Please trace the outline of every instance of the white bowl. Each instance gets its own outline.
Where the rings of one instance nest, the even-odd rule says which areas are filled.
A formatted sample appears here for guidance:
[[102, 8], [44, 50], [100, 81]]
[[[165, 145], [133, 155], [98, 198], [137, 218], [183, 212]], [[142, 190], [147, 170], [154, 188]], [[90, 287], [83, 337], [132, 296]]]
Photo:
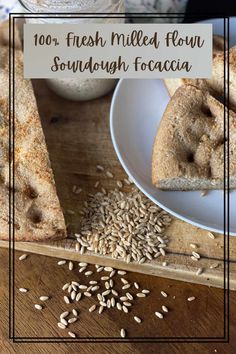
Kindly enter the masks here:
[[[151, 166], [152, 148], [157, 129], [169, 98], [167, 91], [162, 80], [143, 80], [131, 79], [129, 80], [120, 80], [113, 95], [110, 114], [110, 127], [112, 140], [115, 150], [120, 161], [127, 174], [131, 177], [139, 189], [149, 198], [154, 202], [170, 213], [183, 220], [197, 226], [213, 231], [223, 233], [224, 227], [224, 219], [223, 215], [224, 207], [224, 196], [223, 191], [211, 191], [204, 197], [201, 196], [199, 191], [188, 192], [162, 191], [154, 187], [151, 182]], [[230, 230], [232, 235], [236, 235], [236, 190], [230, 193], [231, 206], [230, 204]]]
[[[155, 203], [170, 213], [179, 218], [196, 226], [212, 231], [224, 233], [224, 194], [222, 190], [218, 191], [209, 191], [205, 197], [202, 198], [199, 191], [182, 192], [172, 191], [163, 191], [159, 190], [152, 185], [151, 178], [151, 168], [152, 148], [157, 129], [161, 120], [164, 111], [169, 100], [169, 96], [163, 81], [159, 79], [150, 80], [126, 79], [119, 82], [115, 90], [112, 101], [110, 113], [110, 127], [112, 140], [115, 150], [120, 161], [127, 174], [131, 177], [138, 188], [149, 198]], [[230, 211], [229, 215], [230, 219], [230, 234], [236, 236], [236, 189], [230, 193]], [[213, 33], [223, 35], [223, 19], [213, 19], [201, 22], [213, 24]], [[236, 18], [230, 18], [230, 46], [236, 45]]]

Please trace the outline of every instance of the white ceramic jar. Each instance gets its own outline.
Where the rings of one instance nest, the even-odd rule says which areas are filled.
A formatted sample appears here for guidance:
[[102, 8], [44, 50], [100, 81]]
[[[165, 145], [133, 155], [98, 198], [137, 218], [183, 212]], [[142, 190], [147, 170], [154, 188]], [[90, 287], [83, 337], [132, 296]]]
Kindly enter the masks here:
[[[123, 0], [21, 0], [22, 4], [28, 12], [37, 13], [37, 12], [58, 13], [90, 13], [94, 15], [97, 13], [103, 13], [102, 18], [86, 18], [86, 15], [81, 18], [58, 18], [53, 19], [53, 23], [70, 23], [74, 24], [85, 23], [120, 23], [124, 22], [124, 17], [116, 18], [111, 15], [112, 13], [118, 14], [124, 12], [124, 4]], [[117, 83], [117, 79], [93, 79], [71, 78], [66, 79], [47, 79], [49, 86], [59, 95], [72, 100], [88, 100], [100, 97], [111, 91]], [[27, 19], [27, 22], [36, 23], [49, 23], [47, 19], [35, 19]], [[50, 23], [52, 23], [52, 19], [50, 19]]]

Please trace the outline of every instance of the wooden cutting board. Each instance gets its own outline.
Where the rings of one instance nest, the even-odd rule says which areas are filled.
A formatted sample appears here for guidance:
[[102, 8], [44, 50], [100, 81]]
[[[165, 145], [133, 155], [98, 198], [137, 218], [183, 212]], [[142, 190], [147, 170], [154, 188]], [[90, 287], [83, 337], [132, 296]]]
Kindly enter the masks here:
[[[34, 87], [54, 173], [59, 197], [65, 214], [68, 227], [69, 235], [79, 231], [79, 211], [88, 194], [97, 191], [93, 185], [99, 180], [101, 186], [107, 189], [116, 187], [116, 180], [123, 180], [126, 176], [117, 158], [111, 142], [109, 127], [109, 114], [111, 95], [96, 100], [85, 102], [74, 102], [62, 99], [48, 89], [45, 80], [38, 80], [34, 82]], [[215, 239], [209, 238], [208, 232], [174, 218], [172, 223], [167, 232], [170, 242], [168, 246], [168, 253], [165, 259], [160, 258], [143, 264], [128, 263], [105, 256], [101, 257], [90, 252], [83, 255], [75, 251], [75, 241], [71, 238], [58, 242], [33, 243], [25, 242], [19, 242], [14, 245], [16, 249], [28, 252], [32, 252], [44, 255], [107, 265], [138, 272], [218, 287], [223, 287], [224, 261], [224, 235], [216, 235]], [[230, 288], [236, 291], [236, 237], [230, 237]], [[199, 246], [197, 251], [201, 254], [201, 258], [198, 262], [191, 260], [191, 243], [195, 243]], [[95, 167], [98, 163], [114, 174], [114, 179], [107, 178], [103, 173], [99, 173]], [[74, 184], [83, 190], [78, 196], [72, 191]], [[197, 277], [196, 272], [199, 267], [204, 269], [203, 273]], [[8, 248], [8, 242], [0, 241], [0, 246]], [[211, 269], [212, 264], [218, 264], [217, 268]], [[163, 261], [167, 261], [167, 266], [163, 266]], [[130, 187], [126, 186], [124, 191], [128, 191]], [[75, 214], [71, 214], [68, 210], [72, 210]]]

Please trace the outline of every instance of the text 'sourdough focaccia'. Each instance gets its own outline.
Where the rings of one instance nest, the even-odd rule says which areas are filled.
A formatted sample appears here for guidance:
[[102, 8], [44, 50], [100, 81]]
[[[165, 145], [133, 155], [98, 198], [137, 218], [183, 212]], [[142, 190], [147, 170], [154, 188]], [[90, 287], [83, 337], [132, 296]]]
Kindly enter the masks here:
[[[63, 215], [57, 195], [53, 175], [51, 168], [48, 154], [31, 82], [23, 78], [23, 53], [19, 50], [15, 50], [15, 126], [14, 153], [11, 154], [11, 158], [14, 162], [15, 190], [14, 188], [15, 204], [15, 218], [14, 222], [15, 236], [15, 240], [25, 240], [30, 241], [37, 240], [56, 239], [66, 237], [66, 229]], [[0, 49], [0, 203], [1, 207], [0, 222], [0, 239], [8, 239], [9, 235], [9, 129], [8, 90], [9, 84], [8, 61], [8, 47], [3, 45]]]

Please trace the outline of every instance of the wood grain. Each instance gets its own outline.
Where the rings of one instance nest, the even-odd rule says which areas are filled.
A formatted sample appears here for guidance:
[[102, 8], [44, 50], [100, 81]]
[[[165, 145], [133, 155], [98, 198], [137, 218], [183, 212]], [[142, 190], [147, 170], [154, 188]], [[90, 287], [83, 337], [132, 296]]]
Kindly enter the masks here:
[[[117, 158], [112, 145], [109, 129], [109, 114], [111, 95], [95, 100], [87, 102], [72, 102], [59, 97], [49, 90], [44, 80], [38, 80], [34, 82], [34, 87], [51, 160], [59, 196], [66, 218], [69, 236], [79, 229], [79, 211], [88, 194], [96, 191], [94, 185], [96, 181], [100, 181], [100, 185], [107, 189], [116, 187], [116, 180], [123, 180], [126, 176]], [[76, 260], [87, 260], [92, 263], [111, 264], [116, 267], [176, 279], [215, 286], [223, 288], [223, 277], [224, 239], [222, 235], [217, 235], [215, 240], [210, 239], [205, 231], [174, 218], [173, 223], [167, 231], [170, 241], [168, 248], [168, 254], [165, 259], [168, 263], [168, 267], [162, 267], [163, 257], [142, 265], [130, 264], [104, 257], [95, 256], [89, 253], [82, 256], [75, 252], [74, 244], [72, 240], [50, 243], [17, 243], [15, 248], [28, 251], [57, 257], [70, 258]], [[230, 265], [231, 289], [236, 289], [236, 237], [230, 237]], [[199, 246], [198, 251], [202, 256], [200, 262], [195, 262], [190, 258], [192, 250], [189, 243], [195, 243]], [[104, 165], [105, 169], [113, 172], [115, 176], [114, 180], [107, 178], [105, 174], [96, 171], [96, 164]], [[72, 192], [73, 185], [81, 187], [84, 191], [78, 195]], [[204, 268], [204, 273], [200, 276], [196, 276], [196, 272], [199, 267]], [[218, 268], [210, 269], [211, 264], [218, 262]], [[8, 243], [0, 242], [0, 246], [7, 247]], [[66, 211], [72, 210], [76, 213], [72, 216]], [[130, 189], [126, 185], [125, 192]]]
[[[137, 306], [127, 315], [113, 310], [105, 312], [100, 318], [97, 314], [88, 314], [89, 298], [79, 302], [80, 319], [72, 329], [80, 336], [119, 336], [120, 327], [125, 327], [129, 336], [161, 336], [218, 336], [223, 334], [223, 290], [161, 278], [168, 277], [192, 281], [201, 281], [210, 285], [222, 286], [222, 278], [223, 236], [217, 235], [216, 240], [209, 239], [205, 231], [186, 224], [179, 220], [175, 220], [168, 231], [170, 241], [168, 259], [169, 267], [163, 269], [161, 258], [155, 266], [147, 262], [141, 269], [122, 263], [116, 263], [117, 267], [138, 271], [141, 273], [129, 273], [129, 278], [152, 291], [147, 301], [138, 301]], [[108, 117], [110, 96], [92, 102], [72, 103], [61, 99], [49, 91], [44, 82], [37, 81], [36, 87], [39, 106], [57, 184], [59, 196], [66, 216], [70, 235], [79, 229], [78, 211], [89, 192], [95, 192], [94, 185], [98, 179], [105, 188], [113, 188], [115, 183], [96, 171], [95, 166], [99, 163], [115, 173], [116, 179], [123, 179], [125, 175], [114, 153], [109, 134]], [[58, 316], [64, 309], [62, 285], [69, 280], [78, 279], [78, 270], [69, 271], [67, 266], [59, 267], [55, 258], [31, 254], [24, 263], [17, 260], [20, 253], [16, 253], [15, 297], [15, 323], [17, 336], [53, 336], [60, 337], [65, 335], [57, 326]], [[34, 343], [21, 344], [13, 343], [8, 340], [7, 322], [8, 294], [8, 269], [7, 250], [0, 249], [0, 256], [0, 308], [1, 312], [0, 341], [0, 354], [15, 353], [19, 354], [44, 353], [78, 353], [89, 354], [93, 353], [124, 354], [169, 353], [178, 354], [213, 353], [234, 354], [236, 350], [236, 318], [235, 314], [236, 304], [236, 294], [231, 293], [231, 339], [229, 344], [217, 343], [204, 344], [190, 343], [186, 344], [166, 343], [125, 343], [81, 344], [77, 343], [63, 344]], [[36, 252], [78, 260], [83, 258], [75, 253], [72, 241], [52, 244], [20, 243], [15, 246]], [[153, 314], [162, 303], [161, 290], [165, 290], [169, 295], [165, 303], [170, 309], [164, 321], [159, 321]], [[42, 312], [36, 311], [33, 306], [41, 294], [49, 294], [51, 298]], [[192, 242], [197, 243], [202, 257], [197, 265], [190, 260], [191, 251], [188, 244]], [[233, 288], [235, 279], [235, 238], [231, 238], [230, 256], [232, 261], [231, 272]], [[104, 264], [110, 264], [109, 258], [97, 259], [89, 255], [84, 255], [83, 259]], [[207, 269], [202, 277], [196, 278], [195, 271], [198, 266], [203, 266]], [[78, 197], [71, 192], [73, 184], [82, 187], [83, 191]], [[218, 260], [220, 267], [213, 271], [209, 269], [211, 262]], [[145, 321], [140, 325], [136, 324], [132, 318], [137, 314]], [[18, 288], [23, 286], [31, 290], [26, 294], [19, 293]], [[196, 296], [196, 301], [189, 303], [185, 300], [192, 295]], [[67, 209], [75, 210], [75, 215], [66, 214]], [[140, 274], [146, 272], [156, 276]]]
[[[220, 234], [215, 241], [208, 237], [206, 231], [195, 228], [181, 221], [176, 219], [167, 232], [171, 241], [168, 249], [168, 253], [165, 259], [167, 266], [163, 266], [163, 257], [147, 262], [141, 265], [133, 262], [128, 264], [124, 261], [98, 255], [88, 251], [82, 255], [75, 250], [75, 246], [76, 242], [72, 239], [54, 242], [40, 243], [19, 242], [15, 243], [15, 249], [55, 257], [104, 265], [110, 265], [117, 268], [153, 275], [195, 283], [223, 288], [224, 284], [224, 262], [222, 261], [223, 255], [223, 238]], [[231, 261], [230, 264], [230, 290], [236, 290], [236, 263]], [[191, 254], [192, 248], [188, 245], [192, 242], [196, 242], [196, 238], [199, 246], [197, 250], [202, 256], [198, 262], [191, 260]], [[203, 272], [199, 277], [196, 273], [199, 267], [203, 267]], [[8, 243], [0, 241], [0, 246], [4, 247], [8, 247]], [[213, 269], [210, 268], [213, 263], [219, 264], [217, 268]], [[174, 230], [175, 234], [172, 234], [171, 230]]]
[[[86, 336], [119, 337], [119, 331], [121, 327], [126, 328], [128, 336], [136, 337], [141, 336], [148, 337], [153, 336], [157, 337], [196, 336], [211, 337], [223, 335], [223, 290], [151, 276], [129, 272], [126, 277], [131, 281], [136, 281], [143, 287], [151, 290], [150, 296], [145, 299], [139, 299], [128, 314], [122, 313], [117, 310], [104, 311], [100, 316], [96, 313], [89, 314], [88, 308], [94, 301], [86, 298], [77, 304], [65, 305], [62, 298], [64, 294], [61, 288], [64, 283], [73, 279], [85, 281], [84, 275], [79, 274], [76, 264], [73, 271], [68, 271], [68, 265], [58, 267], [56, 258], [30, 254], [26, 260], [21, 262], [17, 259], [21, 253], [16, 252], [15, 267], [15, 335], [20, 337], [39, 336], [62, 337], [67, 335], [57, 327], [58, 316], [62, 311], [76, 307], [79, 312], [79, 321], [71, 326], [71, 330], [77, 333], [78, 337]], [[209, 354], [219, 353], [224, 354], [234, 354], [236, 350], [236, 293], [230, 292], [230, 343], [207, 343], [203, 344], [193, 343], [182, 344], [172, 343], [118, 343], [91, 343], [81, 344], [77, 343], [57, 344], [40, 343], [36, 344], [31, 343], [23, 344], [14, 343], [8, 339], [8, 251], [0, 248], [0, 309], [1, 313], [0, 320], [0, 354], [7, 354], [15, 353], [20, 354], [44, 353], [73, 354], [79, 353], [88, 354], [96, 353], [109, 354], [154, 354], [158, 353], [167, 354]], [[154, 316], [154, 311], [158, 310], [163, 303], [171, 309], [163, 321], [158, 319]], [[51, 297], [42, 311], [38, 311], [34, 308], [34, 304], [39, 302], [39, 298], [43, 293]], [[143, 323], [139, 325], [133, 319], [134, 314], [143, 318]], [[18, 291], [18, 287], [25, 287], [29, 289], [29, 293], [23, 294]], [[160, 290], [164, 290], [170, 295], [166, 299], [161, 296]], [[185, 300], [190, 296], [196, 296], [196, 300], [190, 303]]]

